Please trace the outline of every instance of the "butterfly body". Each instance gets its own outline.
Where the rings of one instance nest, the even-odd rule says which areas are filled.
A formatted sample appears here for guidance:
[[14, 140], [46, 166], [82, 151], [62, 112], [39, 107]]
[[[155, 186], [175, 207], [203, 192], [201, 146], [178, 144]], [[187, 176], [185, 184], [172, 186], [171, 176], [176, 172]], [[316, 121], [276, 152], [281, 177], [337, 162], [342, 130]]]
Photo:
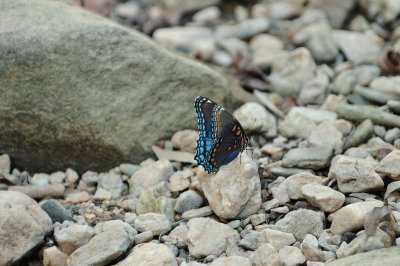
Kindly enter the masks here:
[[197, 141], [197, 145], [195, 159], [198, 163], [198, 164], [203, 166], [207, 172], [217, 172], [221, 166], [229, 163], [237, 157], [245, 148], [248, 142], [248, 138], [245, 133], [242, 127], [235, 117], [224, 108], [206, 97], [198, 96], [194, 103], [195, 108], [198, 118], [199, 136]]

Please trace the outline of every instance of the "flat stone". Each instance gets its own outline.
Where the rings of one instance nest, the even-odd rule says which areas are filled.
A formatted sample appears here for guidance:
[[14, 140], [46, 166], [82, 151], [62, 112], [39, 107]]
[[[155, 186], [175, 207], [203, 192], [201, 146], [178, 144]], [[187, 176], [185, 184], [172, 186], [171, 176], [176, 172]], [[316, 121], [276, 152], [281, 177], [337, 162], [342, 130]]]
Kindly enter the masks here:
[[45, 237], [51, 233], [53, 229], [52, 222], [49, 216], [40, 207], [37, 202], [22, 193], [14, 191], [0, 191], [0, 208], [1, 212], [0, 219], [0, 236], [2, 244], [0, 246], [0, 265], [10, 265], [14, 264], [30, 252], [43, 243]]
[[376, 168], [377, 171], [386, 175], [395, 180], [400, 180], [400, 170], [399, 166], [400, 158], [400, 152], [399, 150], [395, 150], [390, 153], [383, 158], [378, 164]]
[[148, 213], [146, 214], [142, 214], [138, 216], [135, 220], [134, 226], [136, 230], [140, 232], [149, 231], [153, 232], [154, 235], [158, 235], [164, 232], [165, 233], [171, 230], [171, 226], [170, 222], [166, 216], [167, 215], [161, 214], [152, 213]]
[[258, 245], [260, 245], [264, 243], [268, 243], [272, 245], [275, 249], [279, 251], [281, 248], [285, 246], [289, 246], [296, 242], [296, 239], [292, 233], [288, 233], [277, 230], [269, 229], [265, 229], [260, 232], [260, 235], [258, 239]]
[[332, 148], [296, 148], [288, 151], [284, 156], [281, 164], [285, 167], [291, 167], [306, 168], [315, 170], [327, 168], [330, 163], [330, 159], [332, 155]]
[[155, 265], [174, 266], [178, 266], [177, 260], [169, 247], [163, 244], [153, 243], [146, 243], [146, 244], [135, 246], [132, 252], [122, 261], [115, 265], [120, 266], [128, 266], [133, 265], [150, 266]]
[[76, 203], [85, 202], [89, 200], [90, 199], [90, 195], [86, 191], [83, 191], [79, 192], [73, 192], [68, 194], [65, 198], [66, 201], [72, 203]]
[[294, 200], [304, 199], [304, 196], [302, 191], [302, 187], [305, 185], [312, 183], [322, 184], [322, 177], [314, 175], [307, 173], [300, 173], [288, 177], [284, 182], [286, 186], [288, 193], [289, 197]]
[[337, 155], [332, 161], [328, 176], [337, 180], [339, 191], [343, 193], [360, 192], [378, 191], [382, 190], [384, 184], [382, 178], [375, 172], [375, 168], [378, 163], [372, 159], [364, 159], [351, 157], [343, 155]]
[[338, 113], [339, 117], [343, 118], [347, 120], [359, 123], [369, 118], [375, 125], [379, 125], [391, 127], [400, 127], [400, 118], [399, 116], [382, 111], [376, 108], [366, 106], [354, 105], [341, 105], [336, 108], [336, 112]]
[[34, 185], [16, 186], [9, 186], [8, 189], [10, 191], [16, 191], [21, 192], [27, 195], [32, 198], [36, 199], [40, 199], [46, 197], [60, 197], [64, 195], [65, 188], [64, 185], [59, 184], [57, 185], [46, 185], [38, 186]]
[[387, 265], [397, 265], [400, 258], [400, 249], [399, 245], [394, 247], [380, 249], [358, 254], [344, 258], [332, 261], [327, 263], [327, 266], [345, 266], [349, 265], [360, 266], [364, 266]]
[[369, 138], [371, 138], [374, 132], [374, 126], [371, 120], [370, 119], [366, 119], [358, 125], [351, 135], [349, 136], [344, 145], [344, 149], [349, 149], [347, 148], [355, 147], [361, 144], [366, 142]]
[[214, 213], [223, 219], [234, 219], [247, 217], [252, 214], [256, 213], [259, 209], [261, 205], [261, 185], [257, 166], [252, 158], [244, 152], [229, 164], [221, 167], [219, 171], [210, 178], [210, 175], [204, 172], [199, 176], [199, 179], [202, 190]]
[[386, 77], [382, 76], [376, 78], [371, 82], [370, 87], [372, 89], [378, 91], [384, 92], [392, 95], [399, 96], [400, 96], [400, 90], [397, 85], [399, 84], [400, 80], [399, 76]]
[[340, 208], [343, 204], [345, 200], [345, 195], [329, 187], [314, 183], [310, 183], [305, 185], [301, 187], [301, 191], [308, 202], [313, 206], [318, 208], [324, 212], [333, 212]]
[[[189, 230], [187, 235], [188, 239], [189, 254], [197, 258], [203, 258], [213, 254], [218, 256], [226, 250], [226, 238], [230, 236], [237, 236], [238, 234], [235, 230], [228, 226], [222, 223], [217, 222], [209, 218], [195, 218], [188, 221], [188, 226]], [[214, 241], [210, 241], [211, 238]]]
[[190, 220], [194, 218], [206, 217], [212, 215], [213, 211], [210, 206], [205, 206], [200, 208], [187, 211], [182, 214], [182, 219], [186, 220]]
[[369, 200], [371, 201], [360, 202], [349, 204], [328, 216], [328, 220], [332, 222], [329, 231], [333, 234], [342, 234], [345, 232], [358, 230], [363, 228], [366, 214], [374, 208], [383, 206], [383, 202], [376, 200]]
[[135, 236], [135, 241], [134, 239], [135, 245], [139, 245], [140, 244], [149, 242], [153, 239], [154, 235], [153, 232], [149, 231], [145, 231], [145, 232], [140, 233]]
[[303, 241], [304, 237], [308, 234], [312, 234], [318, 237], [322, 232], [324, 228], [325, 219], [323, 213], [305, 209], [299, 209], [288, 213], [285, 217], [278, 221], [273, 225], [268, 225], [268, 228], [288, 233], [292, 233], [298, 241]]
[[87, 265], [96, 265], [103, 266], [107, 265], [113, 261], [121, 256], [130, 246], [133, 241], [133, 238], [131, 234], [125, 230], [121, 228], [117, 228], [114, 230], [107, 230], [93, 237], [89, 242], [89, 243], [81, 247], [76, 250], [69, 256], [68, 261], [68, 265], [74, 266]]
[[308, 141], [311, 147], [327, 147], [332, 149], [336, 155], [342, 152], [344, 141], [342, 132], [330, 121], [321, 122], [317, 127], [313, 129], [309, 137], [308, 136]]
[[252, 266], [252, 265], [251, 261], [247, 258], [240, 256], [227, 256], [229, 257], [222, 258], [218, 258], [211, 263], [210, 266], [224, 266], [228, 265], [243, 266]]

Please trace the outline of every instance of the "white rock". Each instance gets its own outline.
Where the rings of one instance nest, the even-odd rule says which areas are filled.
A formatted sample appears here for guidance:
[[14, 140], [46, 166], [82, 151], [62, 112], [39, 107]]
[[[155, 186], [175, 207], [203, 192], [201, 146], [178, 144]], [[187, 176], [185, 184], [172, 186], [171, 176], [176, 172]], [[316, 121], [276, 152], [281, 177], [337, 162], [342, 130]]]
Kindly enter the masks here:
[[254, 253], [252, 253], [249, 257], [251, 261], [253, 266], [280, 266], [279, 254], [278, 253], [272, 245], [268, 243], [264, 243], [257, 248]]
[[349, 204], [328, 216], [328, 220], [332, 222], [331, 224], [330, 231], [333, 234], [341, 234], [345, 232], [358, 230], [363, 228], [366, 214], [374, 208], [383, 206], [383, 201], [371, 200], [370, 201], [360, 202]]
[[292, 244], [296, 242], [296, 240], [293, 234], [291, 233], [287, 233], [276, 230], [270, 229], [265, 229], [260, 232], [260, 235], [258, 241], [259, 245], [263, 244], [264, 243], [268, 243], [272, 245], [275, 249], [279, 251], [282, 247], [286, 246], [290, 246]]
[[48, 174], [42, 173], [36, 173], [38, 174], [34, 174], [34, 175], [29, 182], [30, 182], [30, 184], [39, 186], [48, 185], [49, 183], [50, 176]]
[[115, 266], [130, 266], [132, 265], [149, 266], [161, 265], [166, 266], [177, 266], [178, 264], [176, 259], [170, 248], [169, 249], [166, 245], [154, 243], [148, 243], [136, 246], [133, 250], [128, 256], [128, 257]]
[[15, 263], [25, 255], [39, 245], [43, 243], [45, 236], [49, 234], [53, 229], [52, 222], [50, 218], [33, 199], [22, 193], [13, 191], [0, 191], [0, 234], [1, 238], [0, 251], [0, 265], [11, 265]]
[[395, 180], [400, 180], [400, 169], [399, 165], [400, 159], [400, 150], [395, 150], [390, 153], [383, 158], [379, 163], [376, 168], [377, 171], [386, 175]]
[[285, 246], [279, 250], [279, 256], [280, 260], [284, 266], [294, 266], [303, 264], [306, 260], [306, 257], [302, 254], [300, 249], [296, 247], [292, 246]]
[[67, 263], [68, 255], [59, 250], [56, 246], [52, 246], [54, 247], [47, 248], [43, 250], [43, 265], [46, 266], [63, 266], [67, 265]]
[[82, 246], [86, 245], [94, 235], [94, 229], [87, 225], [83, 225], [75, 224], [69, 221], [65, 221], [60, 228], [55, 228], [54, 237], [56, 241], [58, 246], [62, 251], [68, 255], [72, 254], [75, 250]]
[[252, 265], [251, 261], [247, 258], [239, 256], [230, 256], [228, 257], [222, 258], [218, 258], [211, 263], [210, 266], [225, 266], [229, 265], [242, 266], [250, 266]]
[[112, 172], [107, 172], [109, 173], [102, 173], [99, 175], [98, 182], [98, 187], [100, 187], [108, 191], [112, 194], [112, 198], [117, 199], [115, 198], [120, 198], [123, 190], [124, 189], [124, 185], [121, 179], [121, 176]]
[[10, 173], [11, 166], [11, 162], [10, 157], [6, 154], [4, 154], [0, 156], [0, 173], [6, 173], [6, 174]]
[[307, 184], [314, 183], [322, 184], [322, 177], [307, 173], [299, 173], [288, 177], [284, 182], [287, 188], [288, 194], [290, 198], [295, 200], [304, 199], [304, 196], [301, 189], [302, 187], [303, 186]]
[[345, 200], [345, 195], [329, 187], [320, 184], [312, 183], [311, 184], [307, 184], [302, 187], [301, 190], [305, 198], [311, 205], [320, 209], [325, 212], [331, 212], [335, 211], [340, 208], [343, 204]]
[[209, 202], [210, 206], [216, 215], [223, 219], [230, 219], [247, 217], [252, 214], [256, 213], [259, 209], [261, 205], [261, 188], [260, 179], [258, 173], [258, 168], [253, 159], [244, 152], [229, 164], [221, 167], [219, 171], [211, 176], [204, 172], [199, 178], [200, 184], [205, 196]]
[[154, 235], [158, 235], [163, 232], [165, 233], [171, 230], [171, 226], [170, 222], [165, 214], [149, 213], [145, 213], [147, 214], [142, 214], [138, 216], [135, 220], [134, 226], [136, 230], [140, 232], [149, 231], [153, 232]]
[[308, 141], [312, 147], [329, 147], [333, 149], [336, 154], [341, 153], [343, 148], [343, 135], [335, 125], [329, 121], [326, 121], [321, 123], [314, 129], [312, 131], [309, 137], [308, 136]]
[[219, 255], [225, 251], [227, 246], [226, 238], [230, 236], [237, 236], [238, 234], [236, 231], [227, 225], [215, 221], [209, 218], [195, 218], [188, 221], [188, 226], [189, 230], [187, 235], [188, 241], [189, 254], [197, 258], [202, 258], [206, 257], [210, 255]]
[[113, 261], [121, 256], [130, 246], [133, 241], [133, 236], [127, 231], [123, 228], [117, 228], [114, 230], [107, 230], [95, 236], [91, 239], [89, 243], [81, 247], [76, 250], [69, 256], [68, 261], [68, 266], [95, 265], [107, 265]]
[[209, 6], [211, 7], [208, 7], [199, 11], [193, 15], [193, 21], [201, 23], [206, 23], [215, 21], [219, 19], [221, 15], [221, 13], [218, 7], [214, 6]]
[[265, 133], [267, 136], [272, 137], [276, 136], [277, 132], [276, 118], [264, 108], [261, 104], [253, 102], [249, 102], [244, 104], [239, 108], [232, 113], [238, 120], [247, 133], [251, 131], [254, 132]]
[[159, 161], [143, 167], [136, 171], [129, 180], [130, 192], [132, 194], [135, 196], [139, 196], [142, 191], [147, 188], [154, 186], [162, 181], [167, 181], [168, 179], [174, 172], [172, 164], [166, 160], [159, 160]]
[[343, 193], [360, 192], [377, 191], [382, 190], [384, 184], [382, 178], [375, 171], [375, 167], [377, 163], [373, 160], [367, 159], [356, 158], [343, 155], [337, 155], [332, 161], [328, 176], [337, 180], [339, 191]]

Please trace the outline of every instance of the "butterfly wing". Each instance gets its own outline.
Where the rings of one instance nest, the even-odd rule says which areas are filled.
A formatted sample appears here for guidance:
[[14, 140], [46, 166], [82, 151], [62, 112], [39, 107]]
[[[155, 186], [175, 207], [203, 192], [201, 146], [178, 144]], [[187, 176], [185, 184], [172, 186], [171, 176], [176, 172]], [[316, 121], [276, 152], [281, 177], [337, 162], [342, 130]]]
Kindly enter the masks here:
[[195, 101], [194, 104], [198, 119], [199, 135], [197, 143], [195, 158], [199, 165], [201, 165], [209, 172], [215, 171], [214, 167], [210, 163], [209, 158], [210, 150], [212, 149], [214, 137], [213, 128], [213, 122], [212, 115], [214, 108], [218, 104], [202, 96], [198, 96]]
[[229, 163], [237, 157], [239, 153], [243, 151], [247, 145], [248, 139], [242, 127], [235, 117], [229, 112], [221, 106], [218, 105], [214, 107], [212, 115], [214, 130], [213, 128], [214, 138], [214, 144], [210, 153], [210, 161], [211, 165], [215, 168]]

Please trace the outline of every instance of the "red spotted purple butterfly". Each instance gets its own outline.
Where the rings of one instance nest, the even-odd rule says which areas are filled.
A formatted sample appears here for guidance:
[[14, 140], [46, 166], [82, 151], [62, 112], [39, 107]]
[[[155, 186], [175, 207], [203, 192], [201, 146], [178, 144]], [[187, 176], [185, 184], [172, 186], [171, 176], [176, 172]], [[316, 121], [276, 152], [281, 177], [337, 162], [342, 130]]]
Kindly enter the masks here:
[[198, 96], [194, 103], [195, 108], [198, 118], [199, 135], [197, 143], [195, 159], [208, 173], [212, 172], [214, 173], [218, 171], [220, 167], [229, 163], [237, 157], [246, 147], [249, 140], [242, 127], [235, 117], [229, 112], [221, 106], [206, 97]]

